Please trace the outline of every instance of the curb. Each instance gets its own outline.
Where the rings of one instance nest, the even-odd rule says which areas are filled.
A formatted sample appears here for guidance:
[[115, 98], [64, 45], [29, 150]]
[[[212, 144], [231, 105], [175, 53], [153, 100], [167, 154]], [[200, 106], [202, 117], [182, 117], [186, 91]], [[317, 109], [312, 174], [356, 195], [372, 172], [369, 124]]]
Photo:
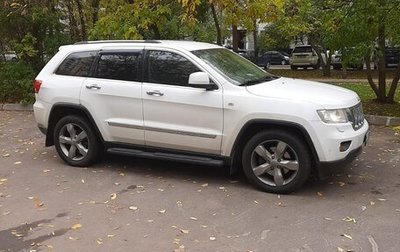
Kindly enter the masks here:
[[33, 111], [33, 105], [29, 105], [15, 104], [7, 103], [5, 104], [0, 104], [0, 111]]
[[[400, 126], [400, 117], [376, 116], [378, 115], [365, 115], [366, 120], [367, 119], [368, 123], [372, 125], [383, 126]], [[0, 111], [33, 111], [33, 105], [12, 104], [0, 104]]]
[[391, 117], [385, 116], [369, 115], [365, 115], [366, 120], [367, 118], [368, 123], [372, 125], [383, 126], [400, 126], [400, 117]]

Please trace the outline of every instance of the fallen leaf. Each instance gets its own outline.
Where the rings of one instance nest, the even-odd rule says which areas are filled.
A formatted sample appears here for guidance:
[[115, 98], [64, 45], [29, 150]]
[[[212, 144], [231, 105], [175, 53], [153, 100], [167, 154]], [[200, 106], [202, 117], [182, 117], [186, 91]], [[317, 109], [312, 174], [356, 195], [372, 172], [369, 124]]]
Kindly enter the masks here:
[[98, 242], [96, 243], [100, 245], [104, 243], [103, 242], [101, 238], [99, 238], [95, 241]]
[[208, 238], [212, 241], [216, 240], [216, 237], [212, 236]]
[[107, 236], [108, 238], [112, 238], [115, 237], [115, 234], [108, 234]]
[[46, 169], [44, 169], [43, 172], [46, 173], [51, 171], [52, 170]]
[[337, 251], [340, 252], [344, 252], [345, 250], [340, 247], [337, 247]]
[[123, 173], [119, 173], [120, 176], [125, 176], [125, 174]]
[[382, 198], [378, 198], [379, 201], [386, 201], [387, 199]]
[[195, 217], [190, 217], [191, 220], [193, 220], [197, 221], [198, 219]]
[[7, 153], [3, 155], [1, 156], [3, 157], [9, 157], [11, 155]]
[[146, 221], [150, 223], [154, 222], [154, 220], [150, 219]]
[[83, 183], [85, 183], [85, 180], [83, 179], [80, 181]]
[[111, 200], [115, 200], [117, 197], [116, 193], [112, 193], [110, 196]]
[[341, 236], [345, 237], [351, 240], [353, 239], [350, 235], [346, 234], [342, 234]]
[[259, 202], [255, 200], [254, 201], [255, 204], [259, 204]]
[[9, 211], [5, 212], [1, 215], [6, 216], [8, 215], [12, 212]]
[[1, 182], [5, 182], [9, 180], [5, 178], [1, 178], [0, 181]]
[[166, 212], [166, 210], [165, 209], [157, 211], [161, 214], [165, 214]]
[[130, 206], [129, 209], [132, 210], [138, 210], [138, 207], [136, 206]]
[[320, 197], [324, 196], [323, 195], [323, 193], [319, 192], [317, 192], [317, 195]]
[[348, 216], [346, 217], [341, 220], [348, 222], [356, 223], [356, 219], [354, 218], [352, 218]]
[[164, 190], [165, 189], [159, 188], [156, 190], [163, 192]]
[[18, 161], [13, 163], [16, 165], [18, 165], [22, 163], [21, 161]]
[[204, 187], [207, 187], [208, 185], [208, 183], [203, 184], [200, 186]]
[[181, 233], [188, 234], [189, 232], [189, 230], [181, 229], [180, 231]]
[[326, 217], [323, 219], [330, 221], [334, 220], [333, 219], [328, 217]]
[[71, 237], [70, 235], [69, 240], [71, 240], [75, 241], [79, 239], [80, 238], [75, 237]]
[[346, 185], [346, 183], [339, 181], [337, 182], [340, 187], [344, 187], [342, 186]]
[[82, 229], [82, 226], [79, 222], [78, 224], [74, 224], [71, 228], [71, 229], [76, 230], [80, 229], [81, 227]]

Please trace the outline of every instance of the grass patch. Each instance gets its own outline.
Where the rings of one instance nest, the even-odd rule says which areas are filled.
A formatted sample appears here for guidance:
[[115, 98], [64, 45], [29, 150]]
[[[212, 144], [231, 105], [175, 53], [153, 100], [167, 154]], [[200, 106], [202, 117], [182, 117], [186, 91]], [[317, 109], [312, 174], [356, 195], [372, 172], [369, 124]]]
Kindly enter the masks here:
[[[301, 70], [281, 69], [269, 69], [268, 72], [278, 76], [291, 77], [289, 78], [312, 79], [342, 79], [342, 70], [331, 70], [331, 76], [327, 77], [323, 75], [323, 70], [313, 70], [309, 69], [307, 70], [299, 69]], [[366, 70], [347, 70], [347, 79], [367, 79]], [[387, 69], [387, 78], [388, 80], [392, 79], [395, 73], [395, 69]], [[374, 79], [378, 78], [378, 72], [375, 70], [372, 71], [372, 76]]]
[[351, 90], [357, 93], [360, 97], [363, 105], [363, 109], [365, 114], [374, 115], [391, 116], [400, 117], [400, 103], [398, 102], [400, 99], [400, 90], [397, 89], [395, 97], [396, 102], [392, 104], [380, 103], [374, 101], [375, 95], [370, 87], [367, 83], [345, 83], [341, 84], [334, 84]]

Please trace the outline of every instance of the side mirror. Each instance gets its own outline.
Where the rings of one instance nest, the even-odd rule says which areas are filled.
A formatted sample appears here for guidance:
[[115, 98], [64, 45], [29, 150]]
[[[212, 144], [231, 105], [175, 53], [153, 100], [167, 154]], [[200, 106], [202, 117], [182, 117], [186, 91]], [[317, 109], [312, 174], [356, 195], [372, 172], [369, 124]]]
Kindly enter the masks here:
[[208, 90], [212, 90], [217, 89], [217, 86], [215, 84], [211, 83], [210, 82], [209, 76], [207, 73], [203, 72], [197, 72], [190, 74], [188, 83], [189, 87], [200, 88], [202, 88]]

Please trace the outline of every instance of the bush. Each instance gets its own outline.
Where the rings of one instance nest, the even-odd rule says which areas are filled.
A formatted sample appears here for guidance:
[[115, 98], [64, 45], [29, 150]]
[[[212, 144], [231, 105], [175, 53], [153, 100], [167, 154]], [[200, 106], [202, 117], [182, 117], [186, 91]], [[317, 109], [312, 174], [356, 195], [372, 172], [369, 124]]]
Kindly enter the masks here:
[[16, 62], [10, 62], [0, 63], [0, 103], [21, 103], [26, 104], [33, 103], [34, 99], [33, 89], [32, 82], [35, 77], [35, 73], [33, 69], [28, 65], [22, 62], [18, 61]]

